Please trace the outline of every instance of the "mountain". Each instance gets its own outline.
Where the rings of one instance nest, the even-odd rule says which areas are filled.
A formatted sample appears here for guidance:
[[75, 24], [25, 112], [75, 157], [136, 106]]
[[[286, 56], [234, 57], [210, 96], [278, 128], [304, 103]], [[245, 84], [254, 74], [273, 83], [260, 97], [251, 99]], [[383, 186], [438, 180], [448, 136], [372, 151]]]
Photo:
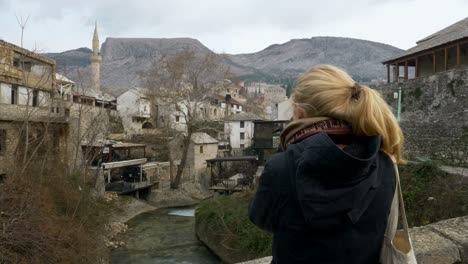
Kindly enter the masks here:
[[297, 75], [318, 64], [330, 64], [341, 67], [350, 73], [357, 80], [366, 82], [375, 79], [383, 79], [386, 74], [386, 69], [381, 63], [384, 59], [395, 55], [402, 52], [402, 50], [392, 46], [380, 43], [357, 39], [333, 37], [314, 37], [309, 39], [295, 39], [283, 44], [274, 44], [259, 52], [247, 54], [231, 55], [226, 55], [233, 63], [258, 70], [258, 73], [262, 73], [274, 78], [281, 78], [290, 75]]
[[[159, 38], [107, 38], [101, 47], [102, 64], [101, 65], [101, 83], [105, 90], [110, 93], [116, 95], [130, 87], [140, 86], [142, 83], [140, 74], [148, 70], [153, 62], [159, 60], [162, 55], [174, 54], [184, 48], [189, 48], [194, 50], [198, 53], [206, 53], [213, 52], [195, 39], [185, 38], [173, 38], [169, 39]], [[86, 48], [79, 48], [81, 49], [67, 51], [60, 53], [49, 53], [44, 55], [57, 61], [57, 71], [66, 75], [68, 78], [77, 82], [88, 84], [90, 83], [91, 67], [90, 67], [92, 51]]]
[[[403, 51], [389, 45], [364, 40], [332, 37], [314, 37], [309, 39], [297, 39], [281, 44], [274, 44], [261, 51], [255, 53], [234, 55], [224, 54], [224, 62], [230, 66], [232, 72], [242, 79], [249, 80], [274, 82], [286, 78], [293, 78], [315, 65], [327, 63], [341, 67], [348, 71], [354, 78], [360, 81], [369, 81], [373, 79], [381, 79], [385, 78], [386, 70], [380, 62]], [[102, 45], [101, 52], [102, 58], [101, 77], [102, 85], [109, 91], [117, 92], [127, 88], [142, 85], [140, 74], [148, 70], [151, 64], [158, 61], [164, 55], [173, 54], [184, 48], [190, 48], [201, 54], [213, 52], [196, 39], [183, 38], [108, 38]], [[90, 74], [90, 62], [91, 50], [84, 48], [58, 53], [50, 53], [45, 55], [57, 61], [57, 70], [73, 80], [82, 79]]]

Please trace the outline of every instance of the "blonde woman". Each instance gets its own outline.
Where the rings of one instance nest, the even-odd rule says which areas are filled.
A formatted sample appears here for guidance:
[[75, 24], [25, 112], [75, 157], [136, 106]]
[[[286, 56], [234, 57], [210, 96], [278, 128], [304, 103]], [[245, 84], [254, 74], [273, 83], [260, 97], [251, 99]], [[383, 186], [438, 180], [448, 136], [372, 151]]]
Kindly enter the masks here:
[[402, 163], [403, 134], [390, 108], [376, 91], [366, 86], [358, 84], [344, 70], [328, 65], [321, 65], [313, 68], [299, 78], [293, 95], [294, 115], [293, 120], [282, 133], [281, 141], [284, 151], [275, 155], [267, 162], [255, 196], [250, 205], [249, 212], [251, 221], [258, 226], [274, 233], [272, 249], [273, 263], [357, 263], [361, 264], [378, 263], [389, 211], [395, 188], [395, 181], [392, 158]]

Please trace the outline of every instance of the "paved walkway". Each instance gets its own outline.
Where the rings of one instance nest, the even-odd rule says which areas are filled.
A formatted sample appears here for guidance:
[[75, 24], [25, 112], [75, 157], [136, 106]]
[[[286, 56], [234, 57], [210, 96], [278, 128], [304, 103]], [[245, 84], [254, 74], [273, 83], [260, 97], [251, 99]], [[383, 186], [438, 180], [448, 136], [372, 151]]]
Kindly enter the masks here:
[[465, 177], [468, 177], [468, 168], [458, 167], [444, 166], [439, 167], [444, 171], [448, 172], [448, 173], [461, 175]]

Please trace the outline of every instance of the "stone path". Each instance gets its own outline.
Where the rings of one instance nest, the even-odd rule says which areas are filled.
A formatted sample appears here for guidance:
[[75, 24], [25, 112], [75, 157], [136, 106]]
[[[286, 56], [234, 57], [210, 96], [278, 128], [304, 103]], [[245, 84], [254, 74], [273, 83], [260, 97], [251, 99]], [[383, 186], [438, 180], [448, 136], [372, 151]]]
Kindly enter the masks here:
[[465, 177], [468, 177], [468, 168], [458, 167], [444, 166], [439, 167], [444, 171], [448, 172], [448, 173], [461, 175]]

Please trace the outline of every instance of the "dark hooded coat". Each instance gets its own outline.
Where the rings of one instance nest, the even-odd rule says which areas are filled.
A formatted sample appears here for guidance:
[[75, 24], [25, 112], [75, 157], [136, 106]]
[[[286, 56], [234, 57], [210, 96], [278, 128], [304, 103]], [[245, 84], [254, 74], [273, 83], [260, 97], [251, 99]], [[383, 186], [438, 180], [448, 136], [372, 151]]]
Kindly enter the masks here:
[[381, 137], [353, 137], [348, 145], [343, 148], [338, 147], [330, 136], [324, 131], [296, 143], [288, 145], [286, 151], [276, 154], [268, 161], [260, 178], [258, 188], [254, 198], [249, 207], [249, 215], [252, 222], [261, 228], [273, 232], [273, 243], [272, 247], [273, 263], [321, 263], [356, 263], [363, 264], [378, 263], [389, 211], [395, 188], [395, 179], [392, 162], [388, 155], [380, 151]]

